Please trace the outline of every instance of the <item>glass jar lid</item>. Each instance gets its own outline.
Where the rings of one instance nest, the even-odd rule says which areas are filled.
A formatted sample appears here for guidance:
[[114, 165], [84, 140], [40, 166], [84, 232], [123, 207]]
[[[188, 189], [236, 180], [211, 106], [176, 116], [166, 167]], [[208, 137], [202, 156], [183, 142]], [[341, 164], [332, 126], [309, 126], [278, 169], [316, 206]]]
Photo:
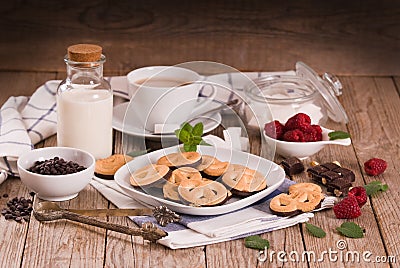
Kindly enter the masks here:
[[336, 96], [340, 96], [342, 93], [342, 85], [337, 77], [329, 73], [325, 73], [322, 78], [312, 69], [303, 62], [296, 62], [296, 75], [306, 80], [310, 81], [323, 97], [325, 101], [325, 105], [328, 111], [328, 115], [333, 121], [337, 122], [348, 123], [348, 117], [343, 107], [340, 103]]

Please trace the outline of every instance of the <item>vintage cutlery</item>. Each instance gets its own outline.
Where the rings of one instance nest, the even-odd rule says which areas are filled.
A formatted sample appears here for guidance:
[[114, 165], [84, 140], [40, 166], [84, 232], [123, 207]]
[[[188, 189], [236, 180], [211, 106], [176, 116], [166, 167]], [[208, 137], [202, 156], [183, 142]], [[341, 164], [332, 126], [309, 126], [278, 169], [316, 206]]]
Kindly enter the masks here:
[[180, 217], [174, 212], [163, 206], [157, 207], [154, 209], [143, 208], [145, 209], [88, 209], [84, 210], [72, 209], [64, 209], [60, 207], [54, 202], [44, 201], [39, 202], [35, 200], [33, 208], [33, 214], [38, 221], [50, 221], [62, 219], [66, 219], [99, 227], [131, 235], [141, 236], [145, 239], [154, 242], [168, 234], [150, 222], [143, 223], [142, 228], [135, 228], [111, 223], [98, 220], [90, 216], [100, 217], [103, 216], [128, 216], [153, 215], [161, 226], [165, 226], [169, 223], [179, 221]]

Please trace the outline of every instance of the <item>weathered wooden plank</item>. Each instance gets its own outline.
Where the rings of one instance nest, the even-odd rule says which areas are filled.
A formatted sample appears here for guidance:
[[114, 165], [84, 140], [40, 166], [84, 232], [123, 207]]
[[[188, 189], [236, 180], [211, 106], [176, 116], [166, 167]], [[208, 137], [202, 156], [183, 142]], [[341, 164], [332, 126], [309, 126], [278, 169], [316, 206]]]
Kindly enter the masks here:
[[[349, 130], [353, 133], [353, 143], [362, 172], [363, 179], [367, 183], [375, 180], [379, 180], [389, 185], [389, 190], [371, 198], [369, 204], [373, 209], [373, 214], [368, 216], [377, 218], [379, 226], [379, 230], [385, 244], [385, 249], [388, 256], [399, 256], [400, 250], [398, 233], [400, 232], [399, 217], [400, 219], [400, 210], [398, 205], [400, 201], [398, 178], [400, 158], [400, 146], [399, 142], [400, 130], [400, 97], [392, 78], [348, 78], [343, 81], [348, 85], [350, 98], [345, 98], [345, 104], [350, 116]], [[363, 167], [363, 163], [373, 157], [385, 159], [388, 163], [388, 167], [384, 174], [377, 176], [370, 176], [365, 173]], [[399, 85], [397, 82], [397, 89]]]
[[[30, 223], [19, 223], [7, 220], [2, 216], [0, 216], [0, 235], [1, 239], [0, 248], [0, 267], [20, 267], [24, 252], [24, 247], [27, 233]], [[0, 100], [1, 106], [10, 96], [29, 95], [35, 90], [37, 86], [50, 79], [54, 79], [54, 74], [48, 73], [30, 73], [8, 72], [0, 72], [0, 78], [1, 90]], [[0, 185], [0, 208], [6, 207], [7, 201], [15, 197], [21, 197], [30, 198], [29, 191], [26, 186], [23, 185], [19, 178], [13, 178], [9, 177], [4, 183]], [[8, 194], [8, 198], [2, 196], [4, 194]], [[39, 147], [44, 145], [42, 143]]]
[[[24, 246], [27, 232], [29, 227], [29, 223], [23, 221], [19, 223], [12, 220], [6, 220], [2, 214], [0, 217], [0, 235], [1, 239], [0, 248], [0, 267], [20, 267], [24, 252]], [[21, 182], [19, 178], [13, 178], [9, 177], [4, 183], [0, 185], [0, 209], [5, 208], [7, 201], [15, 197], [21, 197], [30, 198], [29, 191]], [[4, 194], [8, 194], [8, 198], [2, 196]]]
[[[31, 218], [30, 227], [27, 236], [22, 267], [103, 267], [106, 235], [106, 230], [99, 228], [64, 220], [42, 223], [33, 218]], [[79, 193], [78, 197], [68, 201], [60, 202], [61, 207], [86, 208], [106, 208], [108, 203], [93, 187], [88, 186]], [[55, 135], [46, 140], [43, 146], [56, 146], [56, 136]]]
[[126, 1], [115, 3], [94, 0], [82, 2], [43, 1], [37, 2], [13, 1], [1, 6], [0, 33], [3, 37], [0, 42], [0, 70], [17, 70], [64, 71], [64, 65], [62, 59], [66, 52], [66, 47], [72, 43], [91, 42], [102, 44], [109, 59], [105, 68], [108, 75], [117, 72], [125, 72], [141, 66], [166, 64], [170, 65], [195, 60], [206, 60], [220, 62], [242, 70], [262, 70], [266, 71], [291, 69], [296, 61], [301, 60], [316, 68], [319, 72], [328, 71], [339, 74], [391, 75], [400, 73], [399, 61], [398, 20], [399, 4], [395, 1], [335, 1], [312, 3], [307, 2], [219, 1], [184, 2], [180, 1]]

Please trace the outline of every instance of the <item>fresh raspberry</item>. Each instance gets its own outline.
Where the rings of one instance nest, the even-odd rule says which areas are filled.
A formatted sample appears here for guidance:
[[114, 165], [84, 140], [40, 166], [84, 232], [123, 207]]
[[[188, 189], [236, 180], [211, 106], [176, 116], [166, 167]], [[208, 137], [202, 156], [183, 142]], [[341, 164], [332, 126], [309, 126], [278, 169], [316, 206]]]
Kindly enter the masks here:
[[379, 175], [383, 173], [386, 169], [387, 167], [387, 163], [385, 160], [377, 158], [372, 158], [364, 163], [364, 169], [367, 174], [373, 176]]
[[310, 125], [311, 124], [311, 120], [309, 116], [307, 114], [301, 113], [299, 113], [295, 115], [288, 119], [285, 125], [286, 130], [302, 129], [302, 128]]
[[310, 142], [321, 141], [322, 139], [322, 130], [319, 125], [306, 125], [308, 126], [303, 126], [301, 130], [302, 130], [304, 135], [304, 139], [306, 142]]
[[266, 124], [265, 123], [264, 130], [266, 135], [272, 138], [280, 140], [283, 138], [284, 129], [284, 125], [279, 122], [278, 120], [275, 120]]
[[361, 214], [361, 210], [355, 197], [351, 195], [348, 196], [334, 206], [333, 209], [335, 214], [338, 219], [353, 219], [359, 217]]
[[357, 201], [360, 208], [367, 202], [367, 196], [366, 191], [364, 187], [355, 187], [351, 189], [348, 194], [349, 196], [353, 196]]
[[298, 129], [293, 129], [295, 130], [290, 130], [285, 132], [283, 136], [283, 140], [291, 142], [304, 142], [304, 136], [302, 131]]

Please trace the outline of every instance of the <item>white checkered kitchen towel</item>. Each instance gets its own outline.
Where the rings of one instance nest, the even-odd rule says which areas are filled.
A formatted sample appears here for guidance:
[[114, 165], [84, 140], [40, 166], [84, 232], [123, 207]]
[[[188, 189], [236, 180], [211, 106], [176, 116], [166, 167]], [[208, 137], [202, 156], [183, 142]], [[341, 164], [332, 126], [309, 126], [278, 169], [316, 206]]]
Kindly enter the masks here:
[[[21, 96], [11, 97], [1, 106], [0, 115], [0, 184], [4, 181], [7, 175], [18, 176], [18, 172], [16, 164], [18, 157], [28, 151], [33, 149], [35, 144], [56, 133], [56, 90], [61, 80], [50, 80], [38, 88], [31, 97]], [[220, 84], [229, 90], [222, 90], [219, 87], [216, 99], [223, 102], [232, 99], [234, 96], [233, 91], [237, 92], [239, 96], [242, 94], [244, 85], [252, 79], [265, 75], [270, 75], [289, 74], [294, 75], [293, 71], [282, 72], [264, 73], [260, 72], [244, 73], [229, 73], [213, 76], [213, 82]], [[107, 77], [113, 89], [114, 95], [128, 99], [128, 95], [127, 91], [128, 85], [126, 76]], [[205, 76], [205, 81], [209, 78]]]

